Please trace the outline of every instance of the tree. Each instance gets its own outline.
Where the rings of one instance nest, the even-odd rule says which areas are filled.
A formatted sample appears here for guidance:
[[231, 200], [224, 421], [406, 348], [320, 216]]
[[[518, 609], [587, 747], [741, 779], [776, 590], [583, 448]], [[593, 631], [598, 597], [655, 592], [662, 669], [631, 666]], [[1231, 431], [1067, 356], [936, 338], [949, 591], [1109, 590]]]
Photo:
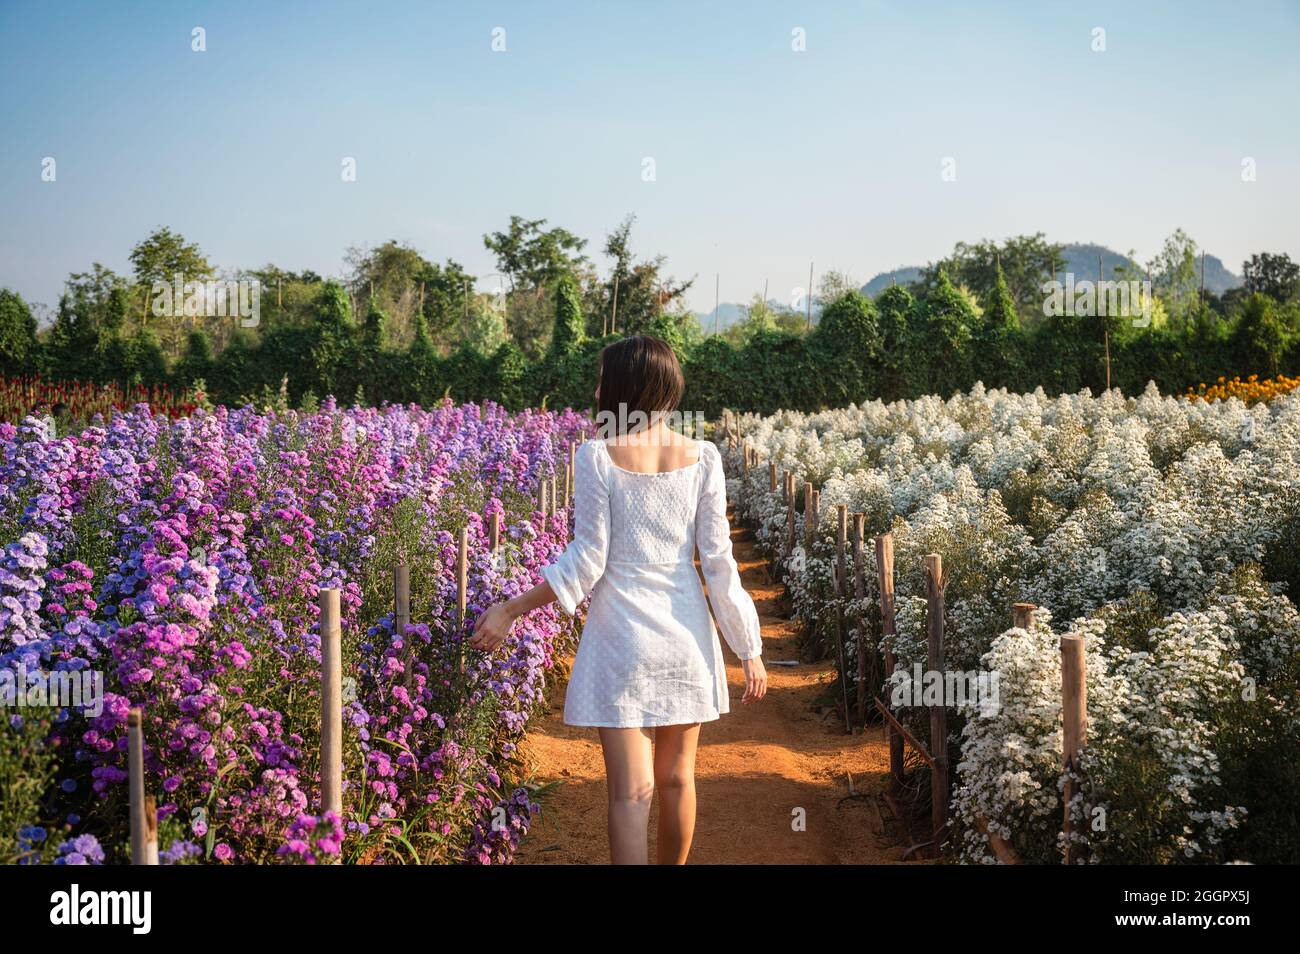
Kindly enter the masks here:
[[1012, 237], [999, 246], [996, 242], [985, 240], [972, 244], [957, 242], [951, 256], [925, 268], [918, 283], [926, 295], [938, 286], [940, 272], [945, 273], [950, 281], [969, 289], [982, 301], [991, 301], [996, 293], [997, 273], [1001, 271], [1008, 291], [1020, 316], [1028, 317], [1039, 312], [1042, 300], [1042, 282], [1056, 272], [1056, 264], [1062, 257], [1064, 246], [1047, 242], [1042, 233]]
[[550, 353], [559, 355], [573, 352], [584, 337], [583, 319], [578, 288], [572, 277], [565, 275], [558, 279], [555, 289], [555, 320], [550, 345]]
[[7, 289], [0, 289], [0, 375], [29, 374], [36, 370], [34, 364], [37, 353], [37, 322], [26, 302], [18, 294]]
[[662, 327], [666, 315], [673, 335], [689, 340], [694, 335], [684, 303], [685, 294], [694, 283], [693, 279], [680, 281], [664, 274], [667, 258], [659, 256], [637, 261], [632, 250], [630, 234], [636, 216], [628, 214], [617, 228], [606, 236], [604, 254], [614, 260], [611, 272], [603, 282], [592, 281], [586, 296], [586, 312], [601, 317], [600, 330], [624, 335], [650, 332], [651, 327]]
[[924, 365], [928, 371], [928, 391], [946, 397], [956, 390], [967, 386], [971, 378], [970, 345], [976, 325], [976, 317], [967, 299], [950, 281], [946, 273], [940, 270], [934, 287], [923, 301], [920, 314], [921, 322], [920, 334], [913, 337], [917, 352], [924, 356]]
[[1265, 252], [1253, 255], [1243, 265], [1243, 274], [1246, 293], [1251, 294], [1259, 293], [1269, 297], [1280, 303], [1286, 302], [1300, 293], [1300, 265], [1295, 264], [1287, 254], [1274, 254]]
[[1180, 227], [1165, 240], [1161, 250], [1149, 264], [1153, 277], [1154, 287], [1165, 301], [1167, 311], [1180, 331], [1185, 326], [1199, 293], [1199, 278], [1197, 268], [1197, 246]]
[[544, 229], [547, 219], [526, 220], [519, 216], [511, 216], [509, 230], [484, 235], [484, 246], [496, 255], [498, 269], [510, 279], [512, 290], [519, 286], [530, 288], [548, 286], [565, 274], [573, 273], [586, 259], [581, 253], [587, 242], [562, 228]]
[[197, 244], [188, 242], [179, 234], [164, 226], [160, 226], [144, 240], [135, 245], [129, 255], [133, 267], [136, 284], [148, 289], [157, 281], [172, 283], [179, 272], [184, 282], [209, 280], [216, 272]]
[[877, 361], [881, 345], [881, 336], [875, 306], [856, 288], [840, 295], [823, 312], [818, 326], [809, 339], [809, 349], [821, 374], [825, 401], [831, 407], [864, 400], [871, 396], [872, 372]]

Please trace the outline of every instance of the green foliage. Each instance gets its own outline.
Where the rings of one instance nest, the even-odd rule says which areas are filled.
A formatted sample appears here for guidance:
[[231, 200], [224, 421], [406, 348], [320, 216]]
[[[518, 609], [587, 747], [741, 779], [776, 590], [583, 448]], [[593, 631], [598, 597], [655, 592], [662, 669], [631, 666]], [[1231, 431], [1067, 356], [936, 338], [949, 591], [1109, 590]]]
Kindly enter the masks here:
[[37, 350], [37, 323], [27, 304], [19, 295], [6, 289], [0, 289], [0, 374], [11, 375], [29, 372]]
[[584, 336], [584, 328], [578, 287], [570, 275], [565, 275], [559, 279], [555, 289], [555, 321], [550, 344], [550, 354], [555, 355], [567, 355], [575, 351]]
[[18, 838], [20, 828], [46, 816], [41, 803], [42, 795], [53, 788], [56, 763], [54, 755], [44, 744], [50, 726], [49, 712], [45, 710], [21, 710], [22, 718], [11, 720], [8, 711], [0, 722], [0, 864], [16, 864], [30, 852], [45, 846], [37, 845], [24, 849]]

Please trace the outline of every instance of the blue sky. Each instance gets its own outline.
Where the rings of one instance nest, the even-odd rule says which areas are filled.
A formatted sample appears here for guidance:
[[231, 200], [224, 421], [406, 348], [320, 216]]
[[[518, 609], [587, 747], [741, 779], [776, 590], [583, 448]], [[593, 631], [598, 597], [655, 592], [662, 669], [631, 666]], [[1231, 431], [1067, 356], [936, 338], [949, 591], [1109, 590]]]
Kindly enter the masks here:
[[[1148, 258], [1177, 226], [1237, 271], [1243, 258], [1262, 249], [1300, 256], [1300, 3], [558, 3], [31, 3], [6, 0], [0, 10], [0, 284], [53, 306], [67, 274], [98, 262], [127, 273], [129, 248], [161, 223], [176, 228], [223, 266], [277, 265], [338, 275], [347, 246], [405, 240], [436, 261], [452, 257], [481, 275], [495, 270], [481, 239], [516, 214], [548, 220], [586, 237], [598, 266], [604, 233], [634, 211], [636, 249], [666, 255], [671, 274], [699, 277], [690, 300], [700, 311], [712, 308], [716, 271], [723, 301], [746, 300], [768, 281], [775, 299], [806, 283], [809, 262], [866, 280], [879, 271], [944, 256], [956, 241], [1043, 231], [1057, 241], [1095, 241]], [[342, 157], [357, 159], [357, 181], [340, 182]], [[207, 52], [191, 51], [191, 29], [206, 29]], [[45, 156], [57, 160], [57, 182], [40, 181]], [[940, 181], [943, 157], [956, 159], [957, 181]], [[1255, 159], [1257, 181], [1241, 182], [1242, 158]], [[1106, 52], [1090, 50], [1095, 26], [1106, 30]], [[794, 28], [806, 31], [806, 52], [790, 49]], [[505, 28], [506, 52], [490, 49], [496, 27]], [[642, 181], [643, 158], [654, 158], [656, 181]]]

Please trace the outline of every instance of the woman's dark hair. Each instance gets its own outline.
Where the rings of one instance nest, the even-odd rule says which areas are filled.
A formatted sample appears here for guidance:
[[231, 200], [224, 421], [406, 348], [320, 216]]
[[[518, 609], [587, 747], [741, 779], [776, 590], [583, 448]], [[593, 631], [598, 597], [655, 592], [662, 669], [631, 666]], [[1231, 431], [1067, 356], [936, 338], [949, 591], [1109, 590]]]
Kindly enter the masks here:
[[601, 352], [598, 409], [598, 415], [611, 415], [616, 419], [638, 411], [651, 418], [657, 413], [669, 413], [676, 410], [684, 392], [684, 378], [677, 358], [671, 347], [661, 339], [644, 335], [635, 335], [605, 346]]

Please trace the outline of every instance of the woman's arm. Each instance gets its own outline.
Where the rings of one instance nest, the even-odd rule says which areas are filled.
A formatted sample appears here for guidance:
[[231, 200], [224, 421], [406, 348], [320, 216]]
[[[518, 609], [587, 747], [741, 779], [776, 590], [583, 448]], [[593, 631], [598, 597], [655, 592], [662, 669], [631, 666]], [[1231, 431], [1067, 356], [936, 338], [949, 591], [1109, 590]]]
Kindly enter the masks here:
[[479, 616], [475, 624], [474, 633], [467, 642], [474, 649], [491, 652], [503, 642], [510, 631], [515, 620], [526, 613], [555, 601], [556, 595], [549, 583], [544, 580], [529, 590], [509, 600], [495, 604]]
[[726, 514], [726, 490], [721, 458], [715, 446], [710, 443], [700, 450], [710, 455], [696, 514], [696, 544], [714, 615], [725, 639], [742, 663], [746, 678], [746, 689], [742, 702], [749, 703], [762, 698], [766, 694], [767, 676], [761, 659], [762, 645], [758, 616], [752, 599], [743, 587], [732, 551], [729, 524]]
[[494, 650], [505, 640], [515, 619], [527, 612], [557, 600], [565, 614], [574, 615], [578, 605], [591, 590], [604, 572], [609, 540], [609, 502], [606, 481], [599, 469], [599, 449], [592, 440], [579, 447], [575, 457], [574, 494], [574, 534], [564, 551], [555, 561], [541, 570], [543, 581], [519, 596], [489, 608], [476, 621], [474, 635], [467, 641], [473, 648], [488, 651]]

